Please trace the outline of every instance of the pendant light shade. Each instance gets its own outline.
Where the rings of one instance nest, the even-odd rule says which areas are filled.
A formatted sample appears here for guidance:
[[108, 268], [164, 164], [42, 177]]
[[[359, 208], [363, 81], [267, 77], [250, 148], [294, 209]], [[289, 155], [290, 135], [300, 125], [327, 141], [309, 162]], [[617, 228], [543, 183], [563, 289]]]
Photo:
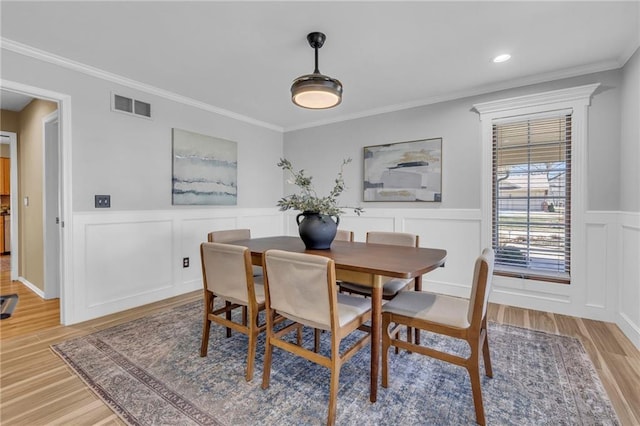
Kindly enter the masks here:
[[315, 51], [315, 69], [313, 73], [298, 77], [293, 83], [291, 87], [292, 100], [294, 104], [304, 108], [313, 109], [326, 109], [336, 106], [341, 103], [343, 90], [342, 85], [339, 80], [327, 76], [320, 73], [318, 67], [318, 49], [322, 47], [326, 38], [324, 34], [319, 32], [308, 33], [307, 39], [310, 45]]

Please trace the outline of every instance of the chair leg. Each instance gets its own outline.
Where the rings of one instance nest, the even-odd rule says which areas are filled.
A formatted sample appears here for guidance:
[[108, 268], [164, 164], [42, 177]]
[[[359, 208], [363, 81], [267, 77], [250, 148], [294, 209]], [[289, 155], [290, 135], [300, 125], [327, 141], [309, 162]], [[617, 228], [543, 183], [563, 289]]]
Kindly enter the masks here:
[[[225, 305], [227, 309], [226, 314], [226, 319], [230, 321], [232, 318], [232, 313], [230, 308], [231, 304], [229, 301], [225, 302]], [[231, 337], [231, 328], [227, 327], [226, 330], [226, 336], [227, 338]]]
[[488, 339], [488, 333], [485, 327], [485, 332], [483, 344], [483, 353], [484, 361], [485, 375], [488, 377], [492, 378], [493, 376], [491, 363], [489, 346]]
[[479, 366], [479, 342], [477, 342], [475, 348], [472, 348], [471, 355], [469, 359], [470, 363], [467, 365], [467, 369], [470, 376], [471, 385], [473, 397], [476, 416], [476, 421], [479, 425], [484, 426], [486, 423], [484, 412], [480, 377]]
[[321, 330], [317, 329], [314, 329], [314, 352], [319, 353], [320, 343]]
[[[333, 426], [335, 423], [336, 414], [337, 410], [337, 396], [339, 385], [339, 377], [341, 365], [339, 361], [333, 359], [332, 364], [330, 380], [329, 404], [327, 422], [327, 426]], [[337, 356], [335, 353], [333, 356]]]
[[302, 336], [303, 328], [302, 324], [299, 324], [297, 328], [296, 335], [296, 343], [298, 346], [302, 346]]
[[213, 298], [210, 293], [206, 292], [205, 294], [204, 311], [204, 315], [202, 336], [202, 340], [200, 352], [200, 357], [206, 357], [207, 355], [211, 321], [209, 320], [208, 315], [212, 310]]
[[263, 371], [262, 389], [266, 389], [269, 387], [270, 379], [270, 375], [272, 359], [272, 355], [273, 347], [271, 344], [269, 334], [266, 338], [265, 349], [265, 353]]
[[257, 345], [258, 335], [259, 331], [257, 325], [258, 318], [256, 312], [256, 317], [252, 318], [249, 318], [249, 331], [248, 335], [249, 339], [248, 346], [248, 353], [246, 371], [246, 375], [245, 377], [246, 381], [251, 381], [253, 377], [255, 360]]
[[247, 326], [248, 316], [248, 311], [247, 306], [242, 306], [242, 324], [245, 326]]

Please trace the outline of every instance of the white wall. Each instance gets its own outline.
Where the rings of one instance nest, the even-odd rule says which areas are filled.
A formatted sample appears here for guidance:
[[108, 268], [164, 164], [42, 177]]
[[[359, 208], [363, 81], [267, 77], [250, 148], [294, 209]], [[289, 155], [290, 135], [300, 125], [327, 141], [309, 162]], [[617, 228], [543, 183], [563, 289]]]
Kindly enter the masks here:
[[[282, 171], [275, 166], [282, 153], [282, 132], [218, 114], [189, 103], [178, 102], [155, 91], [145, 91], [121, 84], [110, 75], [100, 79], [92, 69], [88, 73], [2, 49], [1, 78], [15, 87], [26, 87], [59, 94], [65, 99], [62, 124], [71, 123], [63, 132], [64, 153], [71, 153], [71, 168], [64, 172], [72, 177], [64, 190], [73, 203], [63, 218], [67, 225], [63, 230], [67, 252], [61, 304], [64, 324], [71, 324], [201, 288], [199, 245], [211, 230], [248, 226], [256, 236], [282, 234], [282, 214], [273, 206], [282, 194]], [[171, 206], [171, 131], [174, 127], [238, 142], [238, 205], [234, 207]], [[151, 104], [152, 120], [111, 112], [111, 92], [142, 100]], [[94, 209], [94, 194], [110, 194], [112, 208]], [[182, 268], [182, 257], [190, 257], [190, 268]]]
[[[634, 214], [623, 215], [619, 212], [621, 176], [619, 170], [621, 150], [621, 97], [626, 88], [623, 84], [623, 70], [615, 70], [467, 98], [313, 128], [287, 132], [284, 138], [284, 154], [298, 168], [304, 168], [316, 181], [321, 192], [331, 187], [337, 168], [344, 157], [351, 157], [355, 161], [345, 173], [345, 180], [349, 188], [342, 198], [345, 205], [359, 204], [366, 209], [362, 217], [343, 217], [341, 226], [354, 229], [362, 240], [367, 229], [381, 229], [419, 233], [422, 245], [448, 249], [447, 266], [424, 276], [425, 288], [453, 295], [467, 296], [473, 261], [480, 251], [481, 215], [481, 137], [479, 117], [472, 109], [473, 104], [595, 83], [601, 84], [593, 96], [588, 114], [586, 189], [586, 209], [582, 213], [585, 225], [573, 231], [584, 236], [587, 246], [582, 257], [573, 264], [586, 279], [568, 285], [556, 284], [496, 276], [491, 300], [500, 303], [618, 323], [625, 333], [640, 347], [640, 305], [638, 301], [640, 275], [637, 270], [640, 253], [637, 222], [639, 217]], [[363, 150], [364, 146], [436, 137], [443, 137], [443, 178], [442, 203], [396, 203], [362, 202]], [[317, 160], [320, 156], [325, 160], [320, 164]], [[285, 192], [294, 189], [285, 185]], [[637, 147], [637, 137], [631, 144]]]
[[[587, 281], [577, 286], [539, 284], [504, 278], [496, 279], [492, 301], [616, 322], [640, 348], [639, 272], [640, 236], [637, 190], [637, 163], [627, 159], [638, 152], [638, 99], [624, 94], [638, 88], [637, 52], [627, 69], [588, 75], [292, 132], [286, 134], [152, 94], [3, 49], [2, 78], [68, 95], [72, 109], [72, 179], [73, 221], [66, 299], [71, 308], [65, 322], [73, 323], [201, 288], [197, 246], [210, 230], [248, 226], [256, 236], [296, 233], [292, 214], [281, 214], [274, 206], [283, 193], [281, 171], [275, 167], [278, 157], [287, 156], [297, 168], [307, 169], [323, 192], [331, 187], [343, 157], [355, 160], [344, 172], [348, 189], [342, 198], [346, 205], [362, 204], [367, 212], [361, 217], [344, 214], [341, 227], [356, 230], [356, 239], [362, 241], [368, 229], [382, 229], [420, 233], [422, 245], [445, 248], [449, 253], [446, 266], [425, 276], [425, 287], [455, 295], [467, 295], [473, 261], [480, 249], [480, 127], [478, 115], [470, 109], [476, 103], [598, 82], [602, 85], [594, 96], [589, 110], [588, 195], [583, 232], [588, 245], [582, 264]], [[364, 146], [434, 137], [443, 137], [443, 203], [362, 203], [362, 150]], [[171, 207], [171, 130], [175, 127], [239, 142], [239, 199], [237, 208]], [[150, 121], [109, 112], [111, 91], [151, 102], [154, 118]], [[93, 194], [112, 194], [112, 208], [108, 211], [93, 209]], [[182, 268], [182, 257], [190, 257], [191, 268]], [[635, 179], [632, 185], [622, 182]]]
[[[111, 81], [3, 50], [2, 55], [2, 78], [8, 80], [65, 94], [71, 97], [72, 130], [73, 212], [94, 211], [94, 194], [111, 194], [111, 211], [173, 209], [190, 207], [173, 207], [171, 203], [171, 128], [177, 128], [233, 141], [238, 143], [238, 207], [272, 207], [282, 191], [281, 171], [275, 166], [282, 151], [282, 133], [220, 115], [156, 95], [133, 89]], [[111, 111], [111, 91], [151, 103], [152, 120]], [[260, 180], [261, 186], [253, 185], [256, 179]]]

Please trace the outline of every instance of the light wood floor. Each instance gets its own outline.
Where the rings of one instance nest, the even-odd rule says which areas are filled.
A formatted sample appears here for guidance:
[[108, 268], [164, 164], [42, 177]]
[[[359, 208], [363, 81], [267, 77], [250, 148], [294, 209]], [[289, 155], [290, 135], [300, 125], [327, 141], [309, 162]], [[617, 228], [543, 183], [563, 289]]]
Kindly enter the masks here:
[[[18, 305], [11, 318], [0, 321], [0, 422], [3, 426], [16, 425], [124, 425], [122, 421], [72, 373], [62, 361], [49, 350], [49, 345], [125, 322], [169, 307], [200, 299], [201, 295], [199, 291], [68, 327], [59, 325], [59, 305], [57, 301], [43, 301], [20, 283], [9, 282], [9, 271], [3, 270], [0, 274], [0, 294], [19, 293]], [[575, 336], [581, 340], [596, 368], [623, 426], [640, 426], [640, 353], [614, 324], [607, 323], [524, 309], [492, 304], [488, 315], [491, 321], [559, 334]]]

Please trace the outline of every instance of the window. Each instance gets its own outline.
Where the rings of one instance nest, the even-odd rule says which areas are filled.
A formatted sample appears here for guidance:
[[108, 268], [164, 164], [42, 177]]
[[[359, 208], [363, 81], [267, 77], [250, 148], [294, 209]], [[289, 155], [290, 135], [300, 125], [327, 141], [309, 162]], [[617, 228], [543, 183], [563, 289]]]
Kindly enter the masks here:
[[[480, 115], [482, 130], [481, 228], [480, 248], [491, 246], [496, 250], [495, 274], [504, 276], [496, 284], [508, 287], [512, 285], [529, 290], [539, 282], [556, 283], [585, 282], [586, 245], [584, 216], [586, 211], [586, 152], [588, 129], [588, 109], [591, 98], [599, 83], [586, 85], [476, 104], [474, 108]], [[519, 282], [523, 280], [531, 280], [531, 284]]]
[[524, 118], [493, 121], [492, 170], [493, 187], [492, 200], [492, 246], [496, 252], [495, 273], [569, 283], [571, 256], [571, 113], [554, 113]]

